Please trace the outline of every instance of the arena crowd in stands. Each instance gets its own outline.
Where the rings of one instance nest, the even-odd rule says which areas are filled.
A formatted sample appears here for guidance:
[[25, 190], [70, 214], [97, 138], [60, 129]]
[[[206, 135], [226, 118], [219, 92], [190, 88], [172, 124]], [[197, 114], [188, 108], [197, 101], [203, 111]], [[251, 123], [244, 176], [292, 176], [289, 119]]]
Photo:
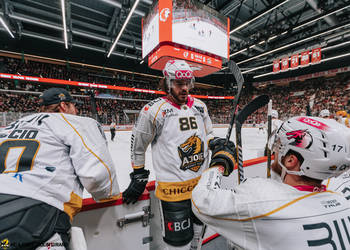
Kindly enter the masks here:
[[[334, 115], [336, 111], [344, 109], [348, 110], [349, 97], [346, 93], [350, 78], [350, 73], [344, 73], [328, 78], [317, 78], [291, 83], [286, 86], [269, 85], [264, 89], [256, 89], [249, 92], [244, 89], [240, 103], [240, 107], [246, 104], [255, 96], [267, 93], [273, 101], [273, 108], [278, 110], [281, 119], [284, 120], [292, 116], [306, 114], [306, 107], [314, 95], [313, 115], [317, 115], [321, 110], [326, 108]], [[101, 122], [108, 124], [114, 119], [119, 124], [133, 124], [137, 116], [137, 112], [149, 101], [161, 95], [137, 92], [101, 90], [84, 89], [76, 86], [65, 86], [70, 92], [84, 103], [79, 108], [79, 115], [94, 117], [91, 99], [91, 94], [96, 98], [96, 112]], [[8, 73], [59, 79], [101, 83], [106, 84], [106, 79], [87, 69], [75, 69], [62, 65], [56, 65], [3, 57], [2, 62], [1, 73]], [[0, 112], [29, 113], [38, 111], [38, 96], [43, 90], [55, 86], [51, 84], [37, 83], [14, 80], [0, 79]], [[202, 99], [206, 104], [214, 124], [225, 124], [229, 123], [232, 111], [232, 100]], [[126, 77], [124, 82], [123, 77], [108, 78], [108, 83], [123, 86], [154, 89], [158, 89], [158, 83], [155, 81], [147, 83], [137, 83]], [[234, 95], [233, 91], [218, 89], [210, 90], [197, 88], [190, 92], [194, 94], [220, 96], [223, 92], [227, 95]], [[247, 119], [247, 123], [254, 124], [267, 121], [267, 108], [263, 108]]]

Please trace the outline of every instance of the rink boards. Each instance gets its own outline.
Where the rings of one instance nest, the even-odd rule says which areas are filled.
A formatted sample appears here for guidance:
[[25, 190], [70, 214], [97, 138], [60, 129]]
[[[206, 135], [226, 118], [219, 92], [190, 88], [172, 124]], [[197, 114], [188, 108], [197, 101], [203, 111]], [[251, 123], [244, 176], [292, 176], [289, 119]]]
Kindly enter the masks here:
[[[102, 249], [106, 250], [113, 249], [146, 249], [163, 250], [162, 239], [162, 233], [160, 225], [159, 201], [154, 195], [155, 185], [155, 181], [149, 182], [145, 191], [136, 204], [125, 205], [120, 198], [114, 201], [103, 203], [96, 203], [93, 199], [89, 198], [84, 199], [82, 211], [76, 215], [73, 222], [73, 226], [82, 227], [87, 245], [87, 249]], [[246, 177], [266, 176], [266, 157], [261, 157], [255, 159], [244, 161], [244, 172]], [[202, 250], [208, 250], [217, 249], [219, 243], [221, 249], [225, 250], [225, 241], [213, 231], [208, 229], [205, 235]], [[228, 188], [232, 187], [238, 183], [237, 169], [228, 177], [224, 177], [223, 182], [223, 187]]]

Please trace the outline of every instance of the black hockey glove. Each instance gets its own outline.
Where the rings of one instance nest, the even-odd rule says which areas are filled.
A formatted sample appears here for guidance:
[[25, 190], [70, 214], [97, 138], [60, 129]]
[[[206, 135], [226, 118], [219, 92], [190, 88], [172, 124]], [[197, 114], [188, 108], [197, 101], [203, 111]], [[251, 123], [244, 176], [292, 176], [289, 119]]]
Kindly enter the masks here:
[[132, 202], [133, 204], [137, 202], [139, 198], [144, 191], [148, 181], [148, 177], [150, 173], [150, 171], [143, 168], [141, 169], [134, 169], [134, 172], [130, 173], [131, 182], [130, 183], [128, 187], [123, 193], [123, 201], [127, 204], [131, 203]]
[[235, 145], [232, 141], [228, 141], [228, 145], [224, 145], [226, 140], [225, 139], [225, 138], [214, 137], [213, 139], [209, 141], [209, 147], [212, 151], [212, 158], [210, 163], [210, 167], [214, 167], [220, 165], [224, 167], [225, 168], [224, 173], [223, 175], [226, 176], [230, 175], [234, 168], [236, 161], [236, 152]]

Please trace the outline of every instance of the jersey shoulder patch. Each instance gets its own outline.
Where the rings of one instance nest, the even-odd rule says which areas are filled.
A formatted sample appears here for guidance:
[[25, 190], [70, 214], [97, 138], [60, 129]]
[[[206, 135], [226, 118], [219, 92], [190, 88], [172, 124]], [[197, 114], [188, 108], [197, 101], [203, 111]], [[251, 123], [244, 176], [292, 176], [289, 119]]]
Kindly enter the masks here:
[[197, 98], [193, 98], [194, 102], [194, 104], [206, 106], [204, 102]]
[[142, 108], [142, 112], [147, 113], [153, 114], [152, 115], [154, 117], [160, 108], [160, 104], [161, 105], [166, 102], [163, 98], [160, 97], [152, 101], [147, 104]]
[[207, 109], [205, 103], [201, 101], [198, 99], [194, 98], [194, 102], [193, 107], [202, 115], [204, 115], [207, 111]]

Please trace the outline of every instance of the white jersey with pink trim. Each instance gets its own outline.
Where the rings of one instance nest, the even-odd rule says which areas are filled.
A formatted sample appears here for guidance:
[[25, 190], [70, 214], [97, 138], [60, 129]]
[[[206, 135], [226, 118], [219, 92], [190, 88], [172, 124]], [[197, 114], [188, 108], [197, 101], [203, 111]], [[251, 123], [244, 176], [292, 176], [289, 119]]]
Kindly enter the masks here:
[[269, 179], [261, 178], [251, 178], [237, 186], [232, 190], [221, 189], [222, 170], [218, 168], [211, 168], [204, 172], [198, 184], [192, 192], [192, 209], [196, 216], [213, 230], [231, 241], [235, 244], [235, 249], [258, 250], [272, 250], [321, 249], [350, 249], [350, 221], [349, 217], [350, 205], [343, 195], [329, 191], [316, 192], [310, 191], [301, 191], [292, 186]]
[[0, 193], [16, 195], [28, 197], [42, 201], [64, 211], [72, 217], [82, 206], [83, 187], [92, 194], [93, 198], [97, 200], [104, 199], [119, 194], [119, 187], [117, 182], [115, 169], [107, 147], [107, 143], [100, 125], [94, 119], [59, 113], [40, 113], [22, 118], [6, 127], [0, 131]]
[[156, 195], [160, 199], [168, 201], [176, 201], [189, 199], [191, 191], [197, 183], [202, 171], [208, 167], [209, 159], [209, 153], [207, 141], [213, 137], [212, 123], [209, 117], [206, 105], [201, 101], [192, 97], [188, 98], [187, 104], [180, 106], [172, 102], [165, 97], [161, 97], [154, 100], [143, 107], [141, 111], [136, 124], [133, 129], [131, 141], [131, 155], [133, 168], [142, 168], [145, 164], [145, 153], [148, 146], [151, 142], [152, 150], [152, 154], [153, 168], [155, 172], [157, 184]]

